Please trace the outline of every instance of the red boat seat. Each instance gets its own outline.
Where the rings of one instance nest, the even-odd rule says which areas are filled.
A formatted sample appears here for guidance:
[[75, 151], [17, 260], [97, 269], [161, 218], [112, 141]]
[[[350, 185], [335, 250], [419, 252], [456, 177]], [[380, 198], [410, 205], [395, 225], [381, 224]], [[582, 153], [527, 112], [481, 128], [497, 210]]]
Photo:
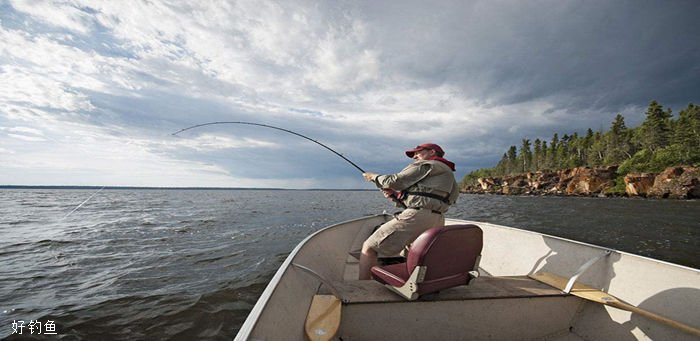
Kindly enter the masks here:
[[393, 291], [410, 300], [415, 300], [421, 295], [438, 291], [456, 286], [468, 284], [471, 279], [477, 276], [478, 263], [483, 244], [483, 231], [476, 225], [469, 224], [467, 225], [454, 225], [432, 228], [422, 233], [410, 246], [405, 263], [371, 267], [372, 277]]

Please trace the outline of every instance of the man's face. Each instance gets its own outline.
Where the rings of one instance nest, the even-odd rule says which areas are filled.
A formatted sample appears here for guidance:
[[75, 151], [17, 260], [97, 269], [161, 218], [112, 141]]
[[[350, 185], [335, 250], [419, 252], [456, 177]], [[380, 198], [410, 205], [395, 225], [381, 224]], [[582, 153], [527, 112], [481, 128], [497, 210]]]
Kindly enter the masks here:
[[416, 151], [413, 156], [413, 159], [418, 160], [425, 160], [434, 155], [435, 155], [435, 151], [430, 149], [421, 149], [423, 150]]

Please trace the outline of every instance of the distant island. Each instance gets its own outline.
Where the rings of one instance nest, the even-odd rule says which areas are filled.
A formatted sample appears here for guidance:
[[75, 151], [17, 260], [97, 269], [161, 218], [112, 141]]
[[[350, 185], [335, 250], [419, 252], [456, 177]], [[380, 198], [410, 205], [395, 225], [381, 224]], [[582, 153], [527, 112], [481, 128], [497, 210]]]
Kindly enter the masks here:
[[685, 199], [700, 198], [700, 107], [691, 103], [674, 119], [671, 109], [665, 109], [656, 101], [651, 101], [646, 112], [646, 120], [637, 128], [626, 128], [623, 116], [618, 113], [607, 132], [588, 130], [583, 138], [576, 133], [560, 137], [556, 132], [549, 142], [537, 139], [532, 144], [530, 139], [523, 138], [520, 148], [512, 145], [494, 168], [478, 169], [466, 175], [460, 182], [462, 193], [487, 193], [513, 195], [577, 195], [600, 196], [632, 196]]

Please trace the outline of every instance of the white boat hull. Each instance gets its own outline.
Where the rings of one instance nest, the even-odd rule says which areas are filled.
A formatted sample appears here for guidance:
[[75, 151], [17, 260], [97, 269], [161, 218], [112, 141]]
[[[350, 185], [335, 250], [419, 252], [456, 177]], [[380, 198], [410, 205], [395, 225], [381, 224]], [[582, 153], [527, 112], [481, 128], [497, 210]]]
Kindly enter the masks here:
[[[347, 254], [358, 247], [375, 226], [391, 218], [387, 216], [373, 216], [342, 223], [323, 229], [308, 237], [293, 250], [270, 282], [239, 332], [235, 340], [305, 340], [304, 324], [312, 297], [325, 287], [334, 285], [344, 299], [341, 323], [337, 335], [345, 340], [468, 339], [562, 339], [608, 340], [651, 339], [697, 340], [695, 336], [626, 311], [583, 300], [557, 291], [553, 293], [527, 280], [525, 276], [542, 270], [569, 278], [584, 264], [597, 257], [601, 257], [580, 275], [577, 281], [607, 292], [628, 303], [696, 328], [700, 325], [700, 271], [690, 268], [618, 251], [604, 257], [605, 248], [528, 231], [486, 223], [448, 219], [446, 225], [471, 223], [480, 226], [484, 233], [484, 245], [480, 266], [482, 277], [469, 286], [455, 291], [463, 297], [455, 300], [447, 290], [435, 300], [404, 301], [372, 281], [355, 281], [358, 269]], [[512, 293], [503, 294], [490, 283], [497, 281]], [[312, 275], [291, 264], [295, 263], [311, 269], [319, 276]], [[534, 293], [522, 295], [523, 290]], [[322, 286], [323, 281], [331, 284]]]

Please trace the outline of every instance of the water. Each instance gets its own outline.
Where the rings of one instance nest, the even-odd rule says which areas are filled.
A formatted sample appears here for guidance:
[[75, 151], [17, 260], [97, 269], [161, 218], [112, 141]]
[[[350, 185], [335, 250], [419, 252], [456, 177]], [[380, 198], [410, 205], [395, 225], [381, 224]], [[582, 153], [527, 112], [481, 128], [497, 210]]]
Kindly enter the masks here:
[[[11, 189], [0, 192], [0, 338], [11, 336], [13, 321], [25, 320], [24, 338], [28, 333], [29, 320], [54, 321], [59, 336], [69, 339], [232, 339], [270, 278], [295, 245], [313, 231], [337, 222], [393, 210], [390, 204], [376, 191], [160, 190], [104, 190], [66, 219], [61, 219], [96, 190], [39, 190]], [[448, 212], [448, 217], [476, 220], [523, 228], [609, 247], [693, 267], [700, 267], [700, 201], [682, 201], [550, 197], [518, 197], [462, 195], [459, 202]]]

